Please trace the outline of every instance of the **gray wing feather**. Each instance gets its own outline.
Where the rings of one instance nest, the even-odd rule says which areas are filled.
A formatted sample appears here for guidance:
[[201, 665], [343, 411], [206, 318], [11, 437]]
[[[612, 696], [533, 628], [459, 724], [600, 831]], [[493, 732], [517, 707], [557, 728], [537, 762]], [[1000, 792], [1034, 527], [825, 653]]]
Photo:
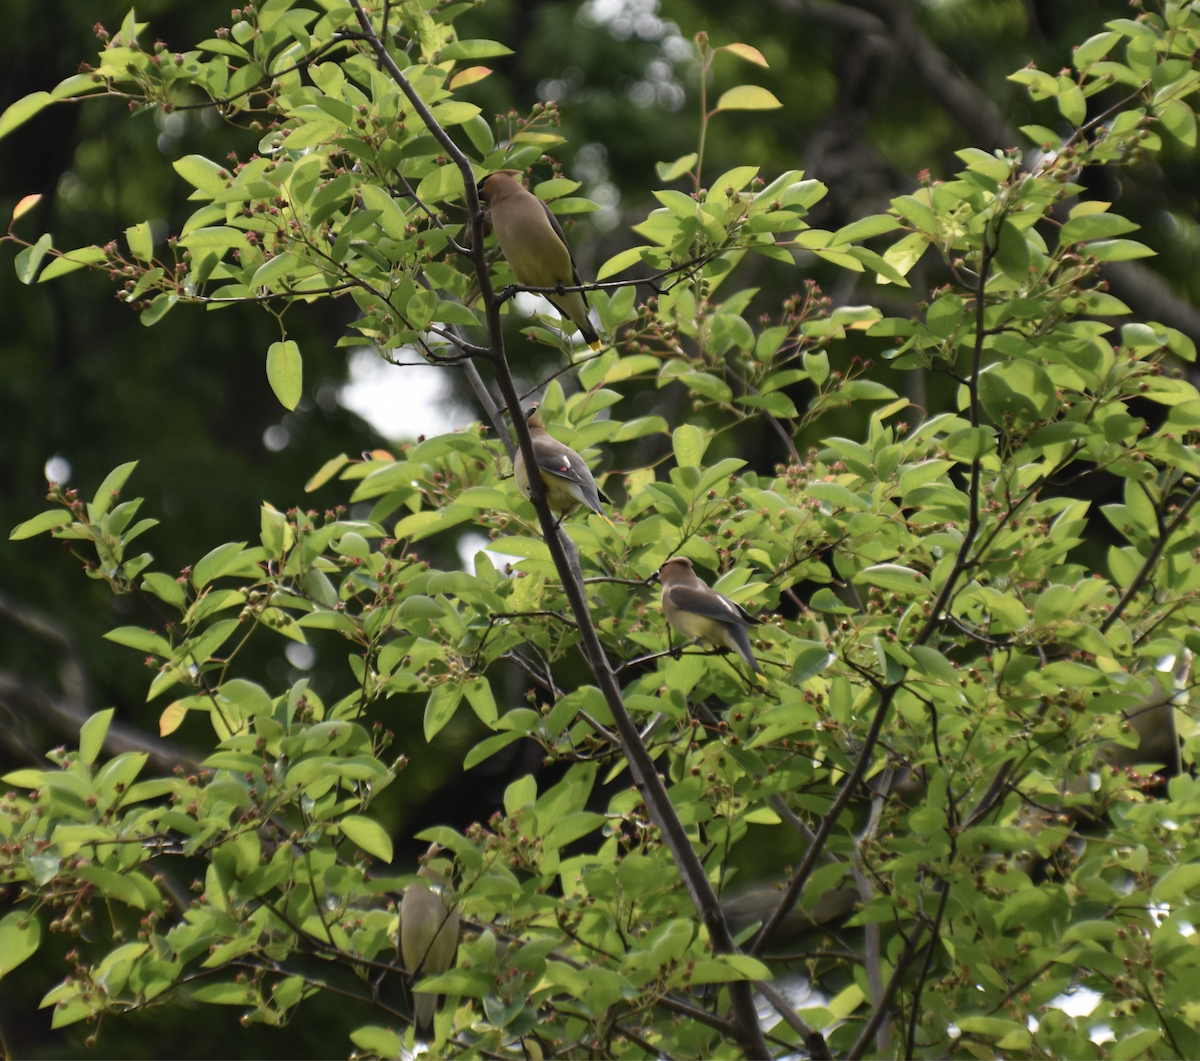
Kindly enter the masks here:
[[739, 627], [758, 625], [759, 620], [749, 614], [739, 605], [715, 591], [682, 586], [674, 586], [669, 589], [670, 599], [674, 607]]
[[541, 470], [557, 477], [573, 483], [580, 487], [588, 505], [595, 511], [600, 511], [600, 500], [612, 504], [599, 490], [590, 470], [582, 459], [575, 454], [542, 452], [536, 454], [538, 465]]
[[[582, 286], [582, 281], [564, 232], [557, 218], [553, 213], [548, 203], [538, 199], [552, 228], [567, 250], [570, 257], [573, 276], [573, 286]], [[586, 306], [588, 305], [587, 292], [580, 292]]]

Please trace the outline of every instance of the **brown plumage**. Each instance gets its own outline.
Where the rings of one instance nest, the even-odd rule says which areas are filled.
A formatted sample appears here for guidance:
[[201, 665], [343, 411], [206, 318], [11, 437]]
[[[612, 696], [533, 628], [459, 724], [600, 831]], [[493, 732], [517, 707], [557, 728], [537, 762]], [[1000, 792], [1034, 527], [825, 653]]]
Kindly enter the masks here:
[[674, 557], [665, 562], [658, 573], [662, 588], [662, 609], [671, 627], [683, 635], [734, 651], [758, 674], [762, 672], [753, 653], [747, 629], [759, 622], [739, 605], [707, 586], [694, 572], [692, 562], [685, 557]]
[[[446, 904], [453, 897], [448, 884], [431, 866], [425, 865], [418, 870], [418, 875], [434, 884], [435, 889], [419, 882], [411, 885], [404, 891], [400, 913], [401, 957], [414, 986], [427, 977], [440, 976], [453, 966], [459, 940], [459, 910]], [[412, 992], [412, 1006], [417, 1040], [428, 1042], [434, 1038], [434, 1018], [444, 996]], [[426, 854], [425, 859], [434, 857], [440, 849], [435, 843]]]
[[[478, 191], [490, 209], [491, 223], [504, 257], [521, 285], [532, 288], [579, 287], [582, 283], [561, 226], [547, 204], [528, 191], [519, 181], [519, 171], [500, 169], [479, 181]], [[591, 348], [598, 349], [601, 345], [598, 335], [588, 319], [588, 305], [583, 291], [546, 294], [564, 317], [575, 324]]]
[[[533, 449], [543, 485], [548, 506], [561, 520], [584, 505], [611, 524], [600, 503], [613, 504], [599, 489], [587, 464], [577, 452], [551, 436], [546, 430], [537, 405], [533, 405], [527, 415]], [[530, 484], [523, 455], [519, 447], [514, 460], [514, 474], [518, 488], [524, 497], [530, 498]]]

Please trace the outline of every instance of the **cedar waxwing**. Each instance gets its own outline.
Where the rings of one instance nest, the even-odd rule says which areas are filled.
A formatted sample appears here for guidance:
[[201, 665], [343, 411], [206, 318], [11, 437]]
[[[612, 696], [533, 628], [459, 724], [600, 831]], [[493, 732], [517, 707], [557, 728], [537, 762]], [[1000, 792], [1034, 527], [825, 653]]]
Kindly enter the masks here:
[[709, 587], [695, 574], [691, 560], [684, 557], [673, 557], [663, 564], [658, 574], [662, 587], [662, 609], [671, 627], [683, 635], [735, 651], [759, 676], [763, 673], [754, 656], [747, 630], [760, 621], [751, 616], [739, 605]]
[[[502, 252], [519, 283], [527, 287], [551, 288], [582, 285], [581, 280], [561, 226], [547, 204], [525, 189], [518, 179], [520, 171], [500, 170], [486, 176], [478, 183], [478, 191], [490, 209], [491, 223]], [[588, 318], [588, 304], [584, 293], [577, 291], [546, 296], [559, 310], [562, 315], [576, 324], [591, 349], [599, 349], [602, 344]]]
[[[448, 908], [445, 900], [452, 897], [448, 883], [430, 866], [426, 865], [417, 870], [419, 875], [437, 886], [435, 890], [422, 883], [415, 883], [406, 889], [402, 898], [400, 914], [401, 957], [414, 987], [421, 979], [440, 975], [448, 971], [454, 963], [459, 940], [459, 912], [457, 907]], [[433, 1039], [435, 1013], [444, 996], [412, 992], [412, 1004], [417, 1040], [427, 1042]], [[424, 858], [431, 858], [441, 849], [433, 843]]]
[[[613, 504], [598, 488], [588, 465], [577, 452], [551, 436], [546, 430], [536, 404], [530, 408], [527, 416], [533, 449], [544, 487], [546, 500], [550, 509], [562, 519], [571, 514], [583, 503], [611, 525], [601, 506], [601, 501]], [[518, 448], [514, 462], [514, 474], [519, 491], [526, 498], [530, 498], [530, 487], [522, 451]]]

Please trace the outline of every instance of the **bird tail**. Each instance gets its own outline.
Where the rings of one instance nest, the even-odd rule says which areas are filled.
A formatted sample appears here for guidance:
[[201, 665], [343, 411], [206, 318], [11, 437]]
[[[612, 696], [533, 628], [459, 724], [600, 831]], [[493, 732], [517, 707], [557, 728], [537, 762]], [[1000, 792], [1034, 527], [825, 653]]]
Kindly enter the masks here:
[[596, 514], [602, 519], [611, 527], [615, 527], [613, 522], [604, 511], [601, 504], [602, 500], [612, 504], [597, 488], [591, 496], [583, 496], [582, 499], [589, 509]]
[[601, 349], [602, 343], [597, 333], [588, 318], [584, 317], [581, 321], [576, 321], [581, 333], [590, 349], [594, 351]]
[[431, 994], [423, 994], [413, 993], [413, 1013], [416, 1039], [421, 1042], [432, 1042], [435, 1037], [434, 1021], [437, 1007], [438, 996]]
[[756, 675], [765, 681], [765, 676], [754, 655], [746, 627], [733, 624], [725, 624], [730, 647], [749, 665]]

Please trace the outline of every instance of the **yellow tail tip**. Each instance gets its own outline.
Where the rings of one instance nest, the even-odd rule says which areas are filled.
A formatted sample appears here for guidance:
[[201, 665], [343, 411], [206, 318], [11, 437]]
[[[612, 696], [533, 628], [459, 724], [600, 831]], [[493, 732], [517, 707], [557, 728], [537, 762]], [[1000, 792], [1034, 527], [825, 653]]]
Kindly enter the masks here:
[[602, 348], [603, 344], [601, 340], [597, 339], [595, 341], [588, 343], [589, 349], [594, 351], [598, 351]]

